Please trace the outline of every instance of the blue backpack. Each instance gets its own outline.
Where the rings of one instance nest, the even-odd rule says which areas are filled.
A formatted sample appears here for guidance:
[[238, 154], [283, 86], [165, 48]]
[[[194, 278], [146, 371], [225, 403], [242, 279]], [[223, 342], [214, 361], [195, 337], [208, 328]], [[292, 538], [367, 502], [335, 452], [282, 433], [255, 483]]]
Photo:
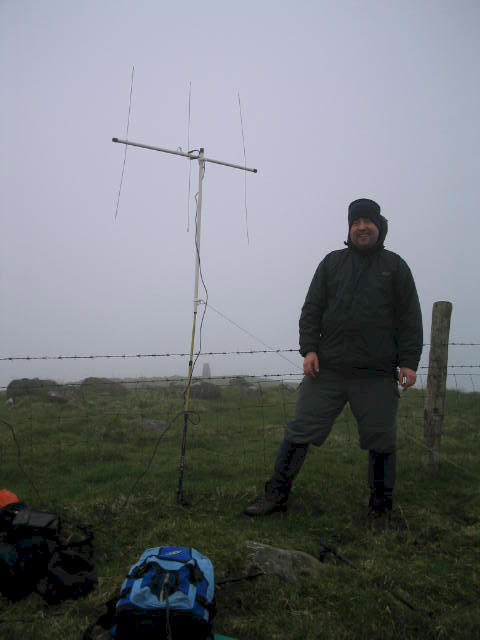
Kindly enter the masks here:
[[157, 547], [146, 550], [131, 568], [121, 588], [120, 597], [116, 605], [115, 624], [110, 630], [111, 637], [117, 640], [135, 639], [176, 640], [206, 640], [213, 637], [212, 620], [215, 614], [214, 583], [214, 572], [212, 562], [193, 548], [177, 547]]

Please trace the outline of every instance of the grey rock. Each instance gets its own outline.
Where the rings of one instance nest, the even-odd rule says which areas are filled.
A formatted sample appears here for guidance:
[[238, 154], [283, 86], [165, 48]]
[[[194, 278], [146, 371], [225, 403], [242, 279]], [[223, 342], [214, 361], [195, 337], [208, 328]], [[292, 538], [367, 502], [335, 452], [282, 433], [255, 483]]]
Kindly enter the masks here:
[[323, 567], [319, 560], [307, 553], [296, 550], [290, 550], [278, 548], [257, 542], [246, 541], [248, 561], [247, 572], [252, 573], [259, 569], [267, 575], [275, 575], [291, 583], [297, 583], [300, 577], [306, 577], [320, 580], [323, 572]]

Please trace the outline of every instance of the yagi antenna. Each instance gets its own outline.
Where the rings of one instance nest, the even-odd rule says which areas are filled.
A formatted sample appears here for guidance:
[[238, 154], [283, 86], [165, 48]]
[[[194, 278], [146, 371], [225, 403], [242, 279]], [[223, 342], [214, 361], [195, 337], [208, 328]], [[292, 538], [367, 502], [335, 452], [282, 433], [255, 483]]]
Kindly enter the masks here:
[[202, 188], [205, 166], [207, 162], [245, 171], [257, 173], [257, 169], [210, 158], [204, 156], [204, 148], [187, 153], [177, 150], [173, 150], [134, 142], [117, 138], [112, 138], [113, 142], [154, 151], [158, 151], [187, 158], [191, 160], [197, 160], [199, 165], [199, 174], [197, 208], [197, 221], [195, 239], [195, 268], [193, 310], [193, 322], [188, 370], [187, 386], [184, 398], [184, 424], [180, 462], [179, 481], [177, 491], [177, 503], [186, 504], [183, 492], [183, 481], [187, 436], [191, 380], [193, 372], [193, 356], [198, 306], [201, 302], [198, 297], [198, 292], [200, 265], [200, 241], [202, 196]]

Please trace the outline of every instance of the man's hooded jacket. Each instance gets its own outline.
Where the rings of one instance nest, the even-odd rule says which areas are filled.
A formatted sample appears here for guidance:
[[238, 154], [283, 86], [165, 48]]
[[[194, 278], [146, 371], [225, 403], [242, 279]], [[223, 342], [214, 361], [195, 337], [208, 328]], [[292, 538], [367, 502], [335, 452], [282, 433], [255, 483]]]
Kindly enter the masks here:
[[300, 318], [300, 353], [304, 356], [309, 352], [317, 352], [320, 366], [352, 374], [396, 375], [397, 367], [408, 367], [416, 372], [421, 355], [423, 338], [421, 309], [414, 281], [409, 267], [400, 256], [384, 248], [383, 244], [388, 230], [388, 222], [380, 215], [379, 235], [376, 245], [368, 250], [359, 250], [348, 239], [347, 248], [329, 253], [318, 266], [308, 291]]

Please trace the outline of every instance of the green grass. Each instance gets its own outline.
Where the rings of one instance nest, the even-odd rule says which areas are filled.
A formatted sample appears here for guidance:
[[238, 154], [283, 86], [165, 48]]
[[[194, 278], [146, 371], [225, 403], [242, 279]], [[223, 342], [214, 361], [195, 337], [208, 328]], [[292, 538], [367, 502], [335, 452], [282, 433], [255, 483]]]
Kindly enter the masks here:
[[295, 392], [279, 385], [247, 398], [236, 388], [224, 388], [221, 401], [192, 401], [192, 422], [189, 426], [184, 491], [192, 506], [178, 506], [176, 496], [183, 416], [179, 417], [161, 439], [162, 425], [182, 409], [182, 397], [162, 390], [130, 389], [122, 395], [78, 396], [60, 407], [25, 397], [13, 408], [7, 408], [0, 397], [0, 416], [13, 426], [21, 454], [20, 458], [10, 430], [2, 422], [0, 452], [1, 483], [32, 507], [50, 509], [93, 526], [95, 533], [95, 561], [100, 584], [88, 597], [48, 608], [35, 593], [17, 604], [0, 599], [0, 639], [10, 640], [80, 639], [85, 628], [101, 613], [103, 603], [117, 593], [127, 570], [146, 547], [179, 544], [194, 546], [212, 559], [218, 579], [244, 573], [246, 565], [246, 541], [252, 540], [317, 555], [321, 542], [334, 548], [356, 568], [327, 553], [321, 582], [303, 578], [294, 586], [271, 576], [217, 587], [218, 612], [215, 630], [242, 640], [480, 638], [479, 596], [480, 592], [480, 442], [479, 433], [480, 395], [448, 392], [441, 465], [437, 475], [423, 469], [423, 393], [410, 390], [402, 400], [399, 413], [399, 456], [393, 527], [389, 532], [375, 535], [367, 528], [365, 513], [368, 497], [366, 482], [367, 454], [358, 448], [356, 425], [348, 408], [342, 413], [324, 447], [312, 449], [295, 484], [288, 513], [253, 520], [242, 515], [243, 507], [257, 495], [270, 473], [285, 423], [294, 408]]

